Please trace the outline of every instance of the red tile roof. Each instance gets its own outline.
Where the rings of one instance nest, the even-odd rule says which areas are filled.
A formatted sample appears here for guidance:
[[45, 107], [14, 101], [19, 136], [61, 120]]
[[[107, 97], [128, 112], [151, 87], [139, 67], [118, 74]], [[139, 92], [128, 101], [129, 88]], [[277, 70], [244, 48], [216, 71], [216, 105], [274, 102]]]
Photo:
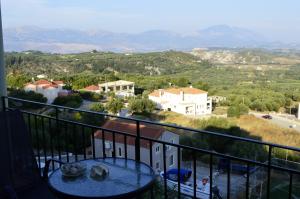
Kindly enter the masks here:
[[58, 88], [58, 85], [54, 84], [49, 84], [51, 85], [46, 85], [42, 87], [43, 89], [54, 88]]
[[43, 79], [41, 79], [39, 80], [34, 82], [35, 85], [48, 84], [53, 84], [51, 82]]
[[[184, 94], [204, 94], [208, 92], [195, 88], [185, 87], [182, 88], [170, 88], [162, 90], [162, 92], [166, 92], [178, 95], [181, 93], [179, 92], [184, 92]], [[149, 94], [150, 96], [159, 97], [159, 90], [157, 90], [153, 91], [153, 92]]]
[[53, 83], [58, 84], [64, 84], [64, 82], [62, 81], [53, 81]]
[[161, 91], [157, 90], [154, 90], [153, 92], [148, 95], [155, 97], [159, 97], [159, 92]]
[[[136, 123], [128, 122], [130, 121], [112, 120], [108, 120], [102, 127], [106, 129], [123, 132], [129, 134], [136, 135]], [[148, 125], [140, 124], [140, 132], [141, 136], [148, 137], [148, 138], [157, 139], [162, 136], [163, 132], [165, 132], [165, 129], [163, 128], [152, 125]], [[116, 133], [115, 136], [115, 141], [118, 143], [124, 143], [124, 136]], [[112, 133], [105, 131], [105, 140], [113, 141], [113, 138]], [[130, 145], [135, 145], [135, 138], [133, 137], [127, 136], [127, 144]], [[151, 147], [149, 145], [149, 141], [141, 139], [141, 147], [147, 148]], [[102, 132], [99, 130], [94, 133], [94, 137], [100, 139], [102, 139]]]
[[99, 90], [99, 86], [93, 85], [90, 86], [86, 87], [85, 86], [84, 90], [93, 91]]
[[165, 92], [168, 92], [174, 94], [180, 94], [181, 90], [182, 92], [183, 90], [184, 94], [201, 94], [206, 93], [208, 92], [195, 88], [185, 87], [183, 88], [170, 88], [165, 90]]

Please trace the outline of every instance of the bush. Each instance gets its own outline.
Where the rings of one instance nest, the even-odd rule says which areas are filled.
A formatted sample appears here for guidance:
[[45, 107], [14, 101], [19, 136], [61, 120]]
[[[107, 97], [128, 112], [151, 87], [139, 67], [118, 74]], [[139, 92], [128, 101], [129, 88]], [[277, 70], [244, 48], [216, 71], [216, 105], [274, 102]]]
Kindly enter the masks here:
[[240, 117], [242, 115], [248, 114], [249, 110], [249, 108], [247, 106], [243, 104], [238, 104], [240, 105], [233, 105], [228, 108], [227, 112], [227, 116], [230, 117]]
[[80, 95], [82, 98], [82, 99], [91, 101], [98, 102], [103, 99], [103, 95], [97, 93], [91, 92], [82, 91], [81, 90]]
[[[42, 95], [43, 94], [32, 92], [34, 91], [25, 92], [27, 91], [15, 89], [11, 89], [8, 94], [8, 96], [22, 99], [32, 101], [43, 103], [45, 103], [47, 102], [47, 98]], [[34, 109], [43, 107], [41, 105], [37, 105], [32, 103], [22, 103], [21, 107], [24, 108], [32, 108]], [[14, 106], [12, 103], [9, 105]]]
[[53, 103], [54, 105], [58, 105], [63, 106], [74, 108], [79, 108], [81, 105], [83, 101], [83, 100], [80, 95], [76, 94], [72, 94], [74, 95], [64, 96], [60, 96], [56, 98], [55, 99]]

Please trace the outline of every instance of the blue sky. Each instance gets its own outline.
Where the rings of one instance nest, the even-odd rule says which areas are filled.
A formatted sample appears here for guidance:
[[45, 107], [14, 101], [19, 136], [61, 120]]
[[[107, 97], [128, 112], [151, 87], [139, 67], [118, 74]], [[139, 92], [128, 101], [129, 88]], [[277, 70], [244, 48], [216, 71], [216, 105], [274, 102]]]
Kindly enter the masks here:
[[3, 27], [10, 27], [31, 25], [49, 28], [68, 28], [86, 30], [105, 30], [117, 32], [140, 32], [148, 30], [158, 29], [169, 30], [181, 33], [191, 33], [200, 29], [215, 25], [223, 24], [245, 28], [247, 28], [267, 36], [271, 39], [291, 42], [295, 41], [300, 42], [300, 0], [2, 0]]

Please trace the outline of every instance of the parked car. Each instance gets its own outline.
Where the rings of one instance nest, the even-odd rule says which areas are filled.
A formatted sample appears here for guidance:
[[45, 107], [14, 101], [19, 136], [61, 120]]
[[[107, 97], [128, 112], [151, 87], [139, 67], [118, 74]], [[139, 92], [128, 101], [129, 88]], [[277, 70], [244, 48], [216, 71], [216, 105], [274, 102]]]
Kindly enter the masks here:
[[272, 119], [272, 116], [270, 115], [263, 115], [262, 118], [267, 119]]
[[296, 124], [293, 124], [288, 127], [290, 128], [295, 128], [296, 126]]

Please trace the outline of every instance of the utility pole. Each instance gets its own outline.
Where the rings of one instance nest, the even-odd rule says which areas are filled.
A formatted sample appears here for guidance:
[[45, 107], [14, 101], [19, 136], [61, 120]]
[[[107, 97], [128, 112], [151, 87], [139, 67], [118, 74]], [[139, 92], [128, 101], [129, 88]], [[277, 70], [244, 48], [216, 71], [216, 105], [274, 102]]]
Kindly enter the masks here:
[[[4, 59], [4, 55], [3, 38], [2, 21], [1, 5], [1, 1], [0, 4], [0, 97], [7, 96], [6, 84], [6, 80]], [[0, 106], [0, 110], [2, 110], [2, 108], [4, 107]]]

